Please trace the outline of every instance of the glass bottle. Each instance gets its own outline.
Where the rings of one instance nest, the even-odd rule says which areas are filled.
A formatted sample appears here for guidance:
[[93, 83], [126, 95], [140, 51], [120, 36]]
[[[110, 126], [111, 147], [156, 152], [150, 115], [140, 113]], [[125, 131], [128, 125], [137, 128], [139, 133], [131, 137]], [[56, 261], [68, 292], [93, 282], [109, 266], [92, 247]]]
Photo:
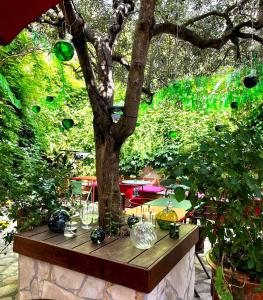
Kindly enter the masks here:
[[174, 223], [178, 221], [178, 217], [176, 212], [172, 209], [172, 206], [170, 201], [168, 201], [166, 208], [161, 211], [156, 215], [156, 219], [157, 223], [161, 229], [165, 230], [169, 230], [170, 228], [170, 223]]

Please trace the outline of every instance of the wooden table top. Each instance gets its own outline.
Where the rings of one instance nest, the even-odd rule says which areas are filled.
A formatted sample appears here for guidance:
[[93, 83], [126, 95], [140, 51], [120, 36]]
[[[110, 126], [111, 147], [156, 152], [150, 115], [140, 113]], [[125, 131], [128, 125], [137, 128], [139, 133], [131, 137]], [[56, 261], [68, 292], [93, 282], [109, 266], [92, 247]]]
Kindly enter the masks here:
[[78, 229], [77, 236], [69, 239], [64, 237], [64, 235], [51, 232], [47, 226], [42, 226], [30, 231], [15, 235], [14, 244], [14, 251], [20, 254], [27, 256], [92, 276], [137, 290], [148, 294], [167, 274], [195, 244], [198, 240], [199, 235], [197, 226], [188, 224], [180, 226], [180, 238], [176, 240], [169, 238], [169, 232], [157, 229], [158, 240], [153, 247], [147, 250], [141, 250], [132, 246], [129, 237], [122, 238], [114, 237], [107, 237], [103, 243], [99, 245], [93, 244], [90, 240], [90, 231]]

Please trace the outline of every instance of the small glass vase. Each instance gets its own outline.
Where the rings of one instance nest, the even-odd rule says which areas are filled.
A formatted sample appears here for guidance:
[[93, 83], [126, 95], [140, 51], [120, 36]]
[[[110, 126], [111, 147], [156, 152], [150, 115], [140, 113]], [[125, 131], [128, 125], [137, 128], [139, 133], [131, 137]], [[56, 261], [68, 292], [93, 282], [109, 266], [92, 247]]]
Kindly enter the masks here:
[[146, 222], [142, 221], [133, 225], [131, 230], [130, 231], [130, 238], [132, 243], [136, 248], [141, 249], [148, 249], [152, 247], [155, 243], [157, 240], [157, 235], [154, 227], [152, 223], [150, 222]]
[[65, 223], [64, 234], [65, 237], [68, 238], [75, 237], [77, 232], [78, 224], [76, 221], [69, 221]]

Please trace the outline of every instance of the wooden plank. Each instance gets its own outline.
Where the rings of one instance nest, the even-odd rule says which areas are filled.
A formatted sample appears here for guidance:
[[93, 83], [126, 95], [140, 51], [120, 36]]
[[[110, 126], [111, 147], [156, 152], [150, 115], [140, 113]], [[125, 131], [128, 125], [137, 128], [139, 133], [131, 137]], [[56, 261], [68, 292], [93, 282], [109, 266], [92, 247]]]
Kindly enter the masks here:
[[[47, 239], [45, 239], [46, 242], [55, 244], [59, 244], [65, 242], [69, 240], [73, 240], [74, 239], [78, 236], [85, 234], [89, 236], [91, 230], [85, 230], [81, 228], [78, 228], [76, 235], [76, 236], [71, 238], [65, 237], [63, 233], [58, 233], [54, 236], [51, 237]], [[90, 240], [89, 238], [88, 240]]]
[[49, 230], [47, 226], [48, 225], [42, 225], [44, 226], [40, 226], [26, 232], [22, 232], [18, 234], [23, 236], [27, 237], [30, 237], [37, 234], [42, 233]]
[[[93, 252], [91, 253], [94, 255], [105, 258], [111, 260], [127, 263], [131, 260], [139, 255], [146, 250], [141, 250], [134, 247], [131, 242], [129, 237], [125, 237], [117, 240], [113, 243], [112, 243]], [[157, 241], [161, 240], [163, 237], [167, 236], [167, 231], [159, 230], [158, 228], [157, 233]]]
[[48, 231], [46, 231], [42, 233], [37, 234], [30, 237], [31, 239], [39, 241], [43, 241], [49, 239], [49, 238], [57, 236], [59, 234], [50, 231], [49, 229]]
[[83, 234], [67, 240], [61, 243], [59, 243], [59, 246], [62, 247], [70, 249], [72, 249], [85, 243], [90, 241], [90, 232], [87, 232]]
[[82, 252], [88, 254], [98, 249], [106, 246], [114, 241], [118, 240], [118, 238], [116, 237], [106, 237], [103, 243], [97, 245], [92, 243], [90, 240], [79, 246], [72, 248], [76, 251]]

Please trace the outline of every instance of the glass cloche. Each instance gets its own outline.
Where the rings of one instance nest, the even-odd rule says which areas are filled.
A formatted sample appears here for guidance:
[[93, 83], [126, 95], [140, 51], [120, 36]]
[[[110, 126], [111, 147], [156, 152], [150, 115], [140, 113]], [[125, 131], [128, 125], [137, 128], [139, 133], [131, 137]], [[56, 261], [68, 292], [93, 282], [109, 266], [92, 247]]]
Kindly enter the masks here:
[[153, 224], [150, 222], [141, 221], [133, 225], [131, 230], [130, 231], [130, 238], [132, 243], [136, 248], [141, 249], [148, 249], [152, 247], [157, 240], [157, 237], [155, 229]]

